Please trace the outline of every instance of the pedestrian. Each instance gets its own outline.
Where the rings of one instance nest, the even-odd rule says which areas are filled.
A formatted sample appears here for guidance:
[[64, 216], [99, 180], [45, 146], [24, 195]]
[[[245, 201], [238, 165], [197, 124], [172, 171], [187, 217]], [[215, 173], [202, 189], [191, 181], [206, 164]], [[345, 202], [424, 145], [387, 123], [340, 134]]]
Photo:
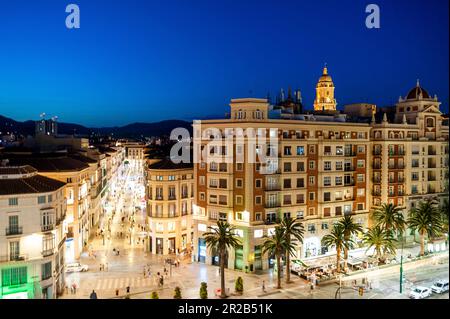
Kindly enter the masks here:
[[97, 295], [94, 289], [90, 295], [90, 299], [97, 299]]
[[266, 291], [265, 286], [265, 282], [263, 279], [262, 286], [262, 290], [265, 294]]
[[99, 269], [100, 273], [102, 270], [102, 264], [100, 264]]
[[119, 289], [116, 289], [115, 294], [116, 292], [116, 296], [119, 296]]
[[127, 286], [126, 288], [126, 292], [129, 293], [130, 293], [130, 286]]

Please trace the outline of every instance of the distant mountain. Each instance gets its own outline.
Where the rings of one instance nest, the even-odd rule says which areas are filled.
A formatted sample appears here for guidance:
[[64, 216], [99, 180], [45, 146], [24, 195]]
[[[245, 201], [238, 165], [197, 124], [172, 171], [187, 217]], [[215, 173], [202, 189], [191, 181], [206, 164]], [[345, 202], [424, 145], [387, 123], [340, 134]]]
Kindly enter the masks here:
[[[164, 121], [149, 123], [134, 123], [119, 127], [88, 128], [78, 124], [58, 122], [58, 133], [61, 134], [91, 135], [91, 133], [96, 133], [104, 135], [112, 134], [116, 137], [149, 137], [154, 136], [169, 135], [174, 128], [181, 127], [185, 128], [192, 132], [191, 122], [176, 120], [166, 120]], [[27, 136], [28, 135], [33, 135], [35, 130], [35, 121], [28, 121], [20, 122], [0, 115], [0, 135], [10, 132]]]

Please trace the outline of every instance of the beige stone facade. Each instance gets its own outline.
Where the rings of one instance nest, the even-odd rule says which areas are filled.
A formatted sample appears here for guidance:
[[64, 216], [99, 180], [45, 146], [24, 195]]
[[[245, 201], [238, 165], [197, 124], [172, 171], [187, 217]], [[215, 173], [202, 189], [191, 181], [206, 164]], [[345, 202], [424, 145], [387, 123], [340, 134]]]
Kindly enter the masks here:
[[192, 222], [192, 209], [194, 193], [194, 181], [192, 165], [186, 164], [175, 164], [170, 161], [165, 159], [154, 163], [147, 166], [146, 173], [147, 182], [146, 187], [147, 209], [149, 232], [149, 251], [153, 254], [159, 254], [166, 255], [175, 253], [190, 252], [192, 249], [193, 235]]
[[[410, 93], [408, 98], [399, 102], [394, 119], [389, 123], [385, 114], [383, 121], [368, 123], [337, 121], [334, 115], [291, 120], [270, 118], [267, 101], [263, 99], [233, 99], [231, 105], [231, 119], [201, 121], [194, 125], [194, 140], [207, 155], [198, 163], [194, 163], [195, 189], [194, 224], [194, 256], [197, 261], [215, 265], [219, 258], [206, 248], [202, 235], [219, 220], [226, 220], [238, 229], [237, 233], [241, 238], [243, 246], [227, 252], [227, 268], [254, 271], [272, 266], [271, 257], [262, 255], [263, 236], [270, 235], [279, 221], [286, 217], [297, 218], [303, 222], [305, 229], [303, 244], [297, 244], [297, 258], [307, 258], [330, 253], [321, 244], [322, 237], [329, 232], [334, 222], [347, 214], [353, 214], [355, 221], [361, 224], [365, 229], [370, 226], [369, 210], [382, 203], [393, 203], [405, 208], [405, 214], [417, 200], [429, 196], [445, 196], [444, 184], [448, 167], [448, 127], [442, 126], [442, 117], [437, 99], [414, 98]], [[258, 129], [266, 128], [268, 150], [255, 148], [254, 138], [244, 137], [244, 146], [238, 146], [242, 140], [236, 132], [250, 128], [258, 134]], [[231, 130], [233, 135], [231, 144], [226, 144], [226, 138], [222, 138], [223, 144], [211, 152], [209, 136], [222, 135]], [[251, 163], [245, 157], [252, 151], [269, 153], [269, 161], [265, 164]], [[277, 137], [277, 153], [272, 154], [274, 146], [269, 137]], [[264, 172], [263, 168], [272, 165], [276, 165], [276, 172]], [[246, 160], [240, 162], [236, 159], [242, 153]], [[211, 161], [212, 154], [221, 160]], [[221, 162], [231, 158], [231, 163]]]

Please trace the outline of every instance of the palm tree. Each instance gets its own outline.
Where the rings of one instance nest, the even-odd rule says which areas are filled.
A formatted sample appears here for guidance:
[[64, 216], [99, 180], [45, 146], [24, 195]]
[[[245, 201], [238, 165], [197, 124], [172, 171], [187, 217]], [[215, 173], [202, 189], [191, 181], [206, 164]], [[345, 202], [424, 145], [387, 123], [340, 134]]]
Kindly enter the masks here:
[[386, 253], [395, 254], [396, 249], [395, 244], [396, 240], [393, 238], [392, 233], [385, 230], [378, 225], [368, 230], [368, 231], [364, 236], [364, 241], [368, 247], [366, 251], [373, 247], [375, 251], [377, 259], [384, 261], [384, 257]]
[[[281, 226], [284, 230], [284, 234], [287, 246], [291, 245], [291, 237], [292, 237], [296, 238], [301, 244], [303, 241], [304, 229], [302, 223], [301, 223], [294, 219], [290, 218], [284, 218], [281, 224]], [[290, 253], [286, 253], [286, 283], [290, 283]]]
[[449, 228], [449, 202], [447, 198], [443, 200], [443, 201], [439, 207], [440, 212], [441, 214], [443, 227], [443, 231], [446, 231], [448, 234]]
[[[354, 222], [354, 218], [350, 215], [345, 215], [338, 223], [343, 227], [344, 231], [344, 239], [345, 241], [349, 241], [352, 236], [353, 235], [363, 231], [362, 226], [359, 224]], [[348, 249], [347, 247], [344, 247], [344, 269], [347, 269]]]
[[210, 231], [203, 234], [203, 236], [207, 245], [211, 250], [219, 252], [220, 260], [221, 290], [220, 298], [226, 298], [225, 289], [225, 257], [227, 249], [236, 247], [240, 245], [240, 241], [235, 233], [235, 228], [231, 226], [228, 222], [218, 221], [217, 223], [217, 227], [209, 227]]
[[322, 245], [323, 245], [329, 248], [336, 247], [336, 252], [337, 272], [340, 272], [340, 265], [341, 251], [344, 249], [350, 249], [353, 245], [353, 239], [345, 240], [344, 229], [340, 223], [335, 223], [332, 230], [331, 230], [330, 234], [325, 235], [322, 239]]
[[281, 289], [281, 259], [282, 255], [286, 253], [289, 254], [293, 254], [295, 250], [293, 244], [287, 242], [286, 237], [284, 233], [284, 229], [280, 226], [276, 226], [274, 233], [271, 237], [266, 237], [263, 243], [263, 255], [267, 252], [269, 253], [269, 256], [274, 255], [276, 256], [277, 269], [277, 289]]
[[402, 235], [406, 226], [406, 222], [403, 215], [402, 210], [399, 206], [396, 206], [392, 204], [388, 204], [384, 203], [381, 207], [377, 208], [373, 213], [373, 217], [377, 225], [381, 226], [385, 230], [393, 234], [396, 232]]
[[420, 255], [423, 256], [424, 255], [425, 233], [429, 239], [433, 239], [441, 234], [443, 229], [442, 222], [442, 218], [437, 206], [436, 202], [432, 200], [427, 200], [419, 203], [418, 208], [413, 208], [409, 217], [408, 222], [410, 228], [419, 233], [420, 237]]

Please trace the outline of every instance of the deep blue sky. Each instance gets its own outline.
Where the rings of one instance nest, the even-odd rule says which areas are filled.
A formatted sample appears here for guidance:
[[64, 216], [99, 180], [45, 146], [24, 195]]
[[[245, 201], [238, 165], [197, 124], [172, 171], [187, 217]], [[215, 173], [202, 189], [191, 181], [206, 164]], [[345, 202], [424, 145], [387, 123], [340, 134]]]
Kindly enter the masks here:
[[[252, 96], [264, 98], [269, 90], [273, 96], [283, 87], [301, 88], [306, 108], [312, 108], [316, 82], [326, 61], [336, 87], [336, 97], [339, 105], [357, 102], [371, 102], [380, 105], [394, 104], [400, 95], [405, 96], [419, 77], [423, 87], [440, 98], [444, 112], [448, 110], [449, 65], [448, 0], [378, 0], [252, 1], [198, 0], [180, 1], [108, 0], [18, 0], [12, 1], [0, 0], [0, 114], [20, 120], [37, 119], [41, 112], [59, 116], [60, 120], [92, 126], [120, 125], [137, 121], [152, 121], [177, 118], [188, 119], [214, 115], [220, 116], [227, 112], [230, 98]], [[78, 3], [81, 11], [81, 29], [68, 31], [65, 26], [65, 6], [70, 3]], [[365, 5], [376, 2], [381, 8], [381, 29], [366, 29], [365, 24]]]

